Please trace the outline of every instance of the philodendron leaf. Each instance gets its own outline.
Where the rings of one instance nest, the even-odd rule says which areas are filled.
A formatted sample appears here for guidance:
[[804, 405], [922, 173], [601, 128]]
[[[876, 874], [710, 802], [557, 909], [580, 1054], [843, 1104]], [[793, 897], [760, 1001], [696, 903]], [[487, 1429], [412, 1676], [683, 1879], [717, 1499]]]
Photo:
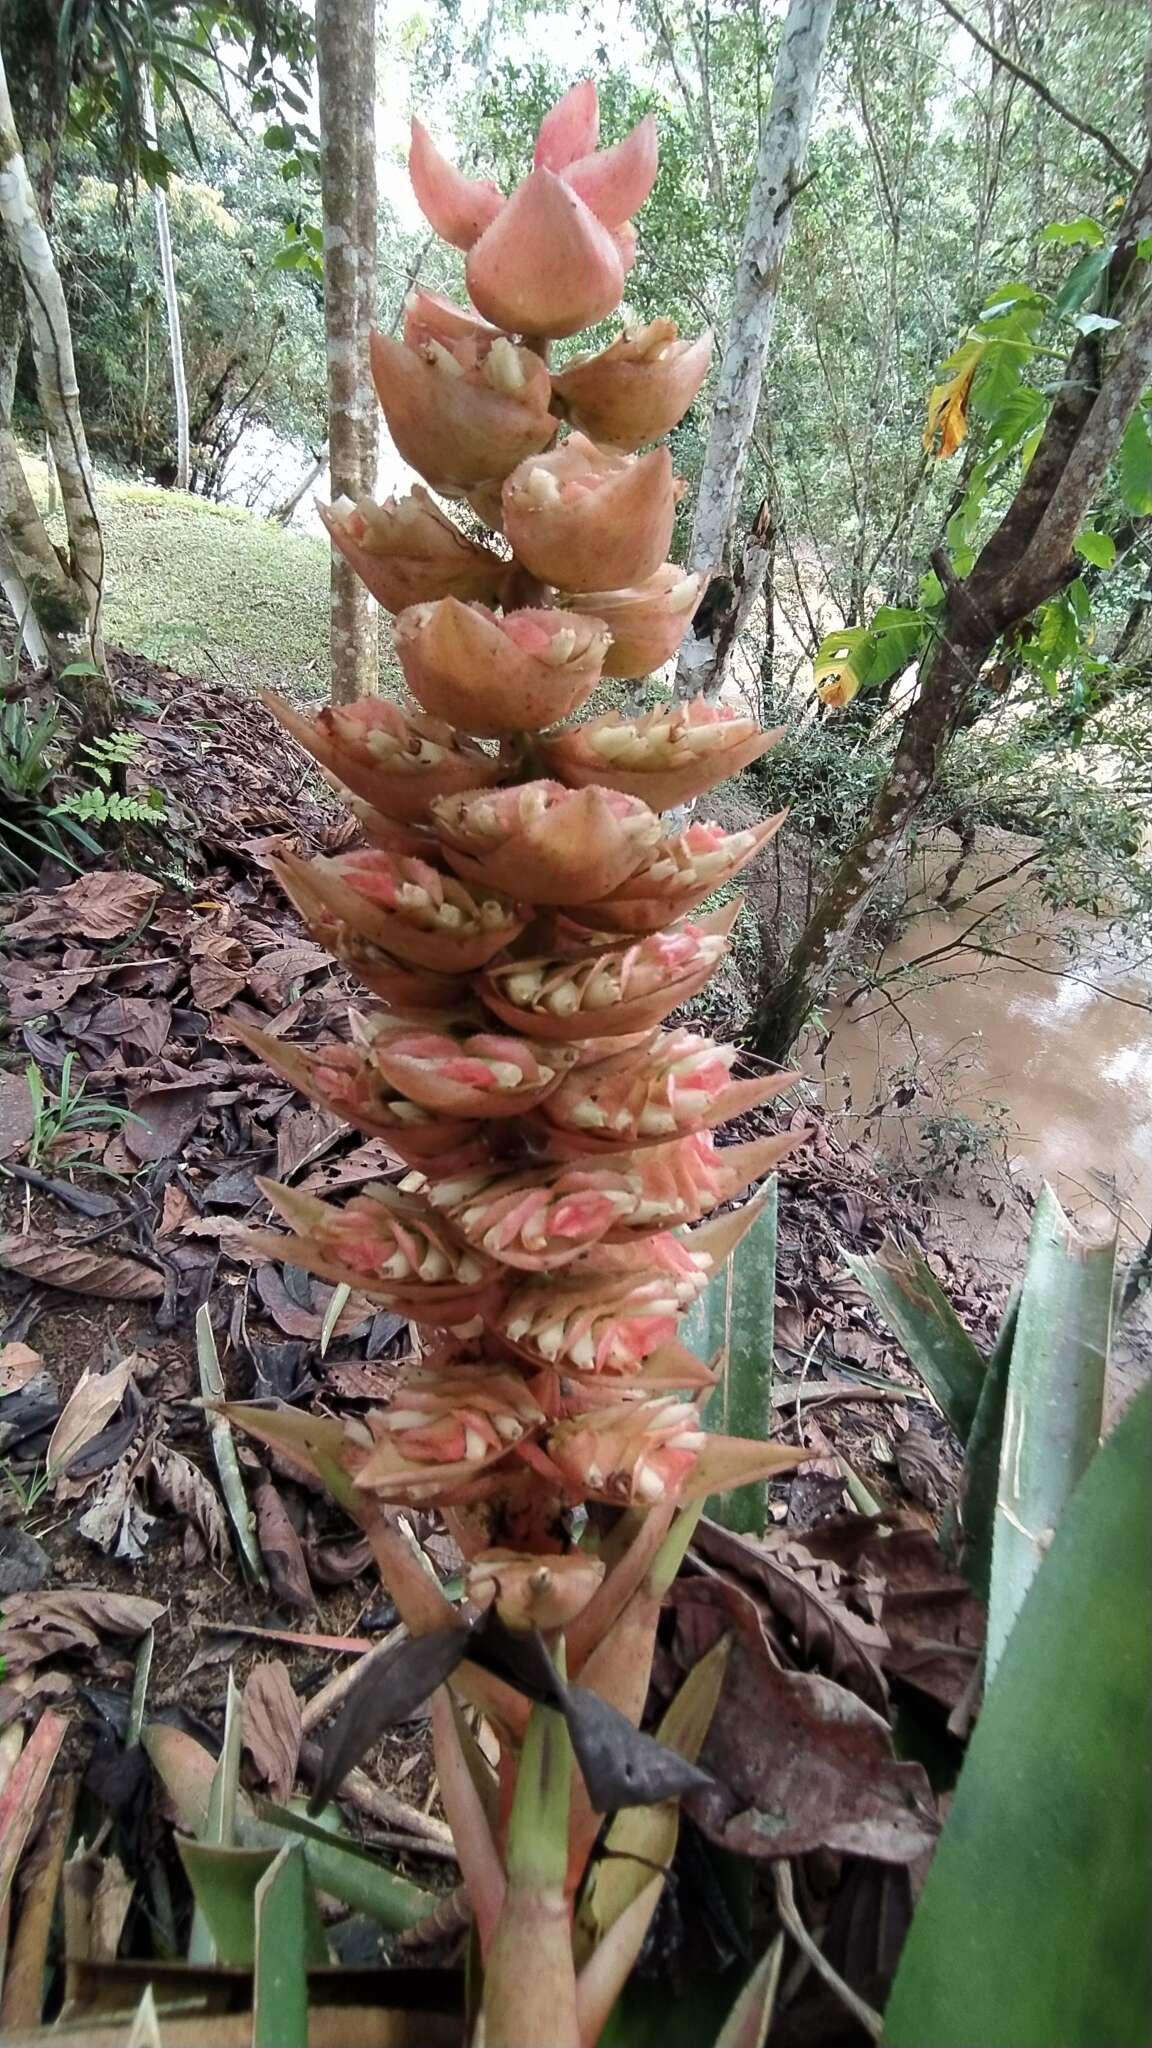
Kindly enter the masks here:
[[1084, 1241], [1065, 1214], [1051, 1189], [1045, 1186], [1037, 1203], [1008, 1374], [992, 1552], [985, 1682], [992, 1678], [1024, 1598], [1073, 1490], [1091, 1461], [1100, 1438], [1115, 1277], [1116, 1236], [1095, 1244]]
[[884, 2040], [893, 2048], [1130, 2048], [1147, 2039], [1152, 1995], [1152, 1688], [1152, 1386], [1137, 1396], [1081, 1480], [1022, 1606], [974, 1733], [889, 2002]]
[[975, 1416], [985, 1374], [985, 1360], [960, 1322], [921, 1253], [888, 1237], [876, 1253], [861, 1257], [844, 1253], [845, 1263], [898, 1337], [911, 1361], [963, 1442], [967, 1441]]

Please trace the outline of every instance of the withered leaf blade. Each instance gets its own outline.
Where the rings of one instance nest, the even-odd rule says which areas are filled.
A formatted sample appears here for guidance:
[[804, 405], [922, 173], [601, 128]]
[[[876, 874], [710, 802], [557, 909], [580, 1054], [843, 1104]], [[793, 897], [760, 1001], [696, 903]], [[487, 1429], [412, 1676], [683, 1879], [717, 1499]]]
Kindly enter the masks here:
[[593, 1808], [600, 1813], [631, 1806], [655, 1804], [690, 1793], [715, 1789], [710, 1775], [654, 1738], [635, 1728], [623, 1714], [585, 1687], [565, 1686], [561, 1704], [574, 1750]]
[[243, 1744], [274, 1801], [284, 1803], [290, 1797], [297, 1771], [301, 1739], [301, 1709], [285, 1666], [279, 1659], [255, 1665], [249, 1675], [242, 1694]]
[[68, 1400], [53, 1431], [46, 1454], [46, 1465], [50, 1478], [64, 1472], [78, 1453], [98, 1435], [120, 1408], [133, 1366], [133, 1360], [130, 1354], [104, 1373], [95, 1373], [86, 1368]]
[[152, 1470], [153, 1482], [159, 1496], [190, 1522], [203, 1540], [211, 1561], [218, 1569], [223, 1567], [229, 1556], [229, 1541], [227, 1520], [218, 1495], [206, 1476], [191, 1461], [170, 1445], [161, 1445], [155, 1450]]
[[57, 1289], [115, 1300], [146, 1300], [160, 1297], [165, 1289], [162, 1274], [132, 1258], [83, 1246], [69, 1245], [43, 1236], [8, 1234], [0, 1237], [0, 1270], [8, 1270]]
[[403, 1641], [391, 1654], [355, 1681], [323, 1744], [323, 1758], [309, 1810], [314, 1813], [320, 1811], [350, 1771], [357, 1766], [388, 1726], [410, 1717], [455, 1670], [466, 1653], [472, 1632], [466, 1624], [457, 1624]]
[[706, 1517], [701, 1519], [693, 1539], [693, 1548], [713, 1566], [736, 1575], [763, 1596], [793, 1636], [803, 1661], [845, 1686], [879, 1713], [887, 1713], [887, 1686], [879, 1666], [853, 1634], [837, 1609], [804, 1583], [800, 1576], [747, 1538], [727, 1530]]
[[160, 883], [139, 874], [103, 869], [81, 877], [72, 884], [41, 896], [21, 919], [7, 927], [9, 937], [84, 937], [96, 940], [117, 939], [138, 928], [160, 891]]
[[758, 1857], [792, 1857], [820, 1848], [897, 1864], [912, 1862], [934, 1843], [938, 1827], [927, 1777], [919, 1764], [897, 1761], [887, 1723], [852, 1693], [828, 1679], [784, 1671], [773, 1656], [754, 1602], [734, 1584], [713, 1578], [677, 1581], [669, 1598], [677, 1616], [673, 1652], [682, 1669], [692, 1668], [723, 1633], [733, 1637], [721, 1695], [700, 1758], [716, 1781], [711, 1790], [690, 1795], [689, 1810], [698, 1827], [720, 1846]]
[[275, 1599], [296, 1608], [310, 1609], [314, 1602], [307, 1564], [301, 1540], [290, 1519], [277, 1489], [268, 1481], [257, 1489], [254, 1500], [257, 1538]]

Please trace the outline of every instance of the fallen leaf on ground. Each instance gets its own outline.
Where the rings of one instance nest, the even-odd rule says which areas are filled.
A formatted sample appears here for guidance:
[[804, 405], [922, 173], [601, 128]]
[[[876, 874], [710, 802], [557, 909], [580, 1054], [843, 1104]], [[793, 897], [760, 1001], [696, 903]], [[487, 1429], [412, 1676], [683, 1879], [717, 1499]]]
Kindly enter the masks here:
[[152, 1469], [153, 1483], [158, 1496], [187, 1518], [202, 1538], [211, 1561], [219, 1568], [224, 1566], [229, 1556], [229, 1541], [227, 1520], [220, 1499], [211, 1483], [200, 1469], [169, 1444], [156, 1448]]
[[35, 1591], [44, 1584], [51, 1571], [51, 1560], [41, 1544], [28, 1532], [13, 1524], [0, 1525], [0, 1601], [15, 1592]]
[[68, 1726], [64, 1718], [49, 1710], [42, 1714], [0, 1793], [0, 1911], [6, 1906], [13, 1879]]
[[879, 1713], [887, 1713], [887, 1689], [879, 1665], [859, 1641], [841, 1613], [786, 1564], [770, 1556], [759, 1545], [704, 1518], [699, 1525], [692, 1545], [713, 1567], [744, 1582], [744, 1590], [761, 1596], [794, 1644], [799, 1661], [844, 1686]]
[[246, 972], [226, 966], [223, 962], [211, 959], [197, 960], [192, 966], [189, 978], [193, 1000], [198, 1008], [211, 1012], [226, 1007], [247, 984]]
[[89, 1506], [76, 1524], [79, 1533], [104, 1553], [131, 1565], [141, 1561], [157, 1518], [147, 1512], [138, 1489], [138, 1481], [148, 1458], [147, 1446], [136, 1445], [103, 1476]]
[[114, 940], [138, 928], [161, 890], [159, 883], [142, 875], [102, 869], [83, 876], [70, 885], [42, 896], [22, 918], [8, 926], [8, 937], [81, 936], [97, 940]]
[[35, 1235], [8, 1234], [0, 1238], [0, 1270], [8, 1270], [58, 1289], [116, 1300], [145, 1300], [159, 1297], [165, 1291], [162, 1275], [139, 1261], [114, 1253], [64, 1243]]
[[676, 1618], [674, 1653], [682, 1670], [690, 1671], [725, 1633], [733, 1637], [722, 1693], [699, 1762], [717, 1781], [716, 1788], [688, 1796], [691, 1815], [711, 1841], [742, 1854], [775, 1858], [796, 1856], [820, 1848], [896, 1863], [912, 1862], [935, 1841], [937, 1827], [928, 1780], [920, 1765], [896, 1761], [887, 1723], [847, 1689], [823, 1677], [783, 1672], [772, 1653], [755, 1603], [737, 1587], [717, 1579], [679, 1580], [670, 1595]]
[[170, 1182], [164, 1189], [160, 1221], [156, 1227], [156, 1236], [166, 1236], [172, 1234], [191, 1213], [191, 1201], [185, 1190], [175, 1182]]
[[[948, 1565], [931, 1530], [924, 1528], [909, 1512], [886, 1516], [879, 1522], [864, 1516], [840, 1516], [808, 1529], [788, 1555], [802, 1573], [805, 1562], [835, 1582], [835, 1599], [882, 1624], [888, 1641], [875, 1655], [887, 1675], [913, 1685], [951, 1712], [968, 1693], [985, 1637], [986, 1611], [961, 1574]], [[786, 1532], [772, 1532], [766, 1541], [769, 1548], [790, 1544]]]
[[247, 977], [249, 987], [254, 995], [270, 1009], [280, 1010], [287, 1001], [292, 985], [315, 972], [331, 969], [331, 957], [321, 948], [308, 941], [294, 946], [278, 947], [265, 953]]
[[172, 1006], [162, 998], [117, 995], [109, 998], [93, 1015], [88, 1030], [92, 1035], [110, 1039], [150, 1058], [159, 1055], [167, 1044], [172, 1024]]
[[122, 1135], [123, 1141], [136, 1159], [150, 1162], [177, 1157], [199, 1122], [213, 1088], [207, 1084], [177, 1082], [153, 1087], [129, 1095], [128, 1104], [135, 1120], [125, 1125]]
[[278, 1120], [276, 1135], [277, 1139], [276, 1178], [282, 1181], [293, 1175], [305, 1161], [316, 1156], [320, 1148], [345, 1132], [347, 1127], [345, 1120], [320, 1109], [307, 1108], [297, 1111], [290, 1111]]
[[301, 1740], [301, 1709], [283, 1662], [275, 1660], [254, 1666], [245, 1684], [242, 1699], [243, 1744], [274, 1801], [283, 1804], [289, 1799], [296, 1779]]
[[128, 1356], [105, 1373], [94, 1373], [86, 1368], [70, 1395], [55, 1427], [47, 1448], [46, 1465], [49, 1477], [54, 1479], [64, 1474], [73, 1458], [92, 1440], [120, 1408], [132, 1371], [133, 1359]]
[[276, 1600], [300, 1608], [312, 1608], [314, 1600], [301, 1540], [290, 1520], [277, 1489], [268, 1481], [257, 1489], [254, 1502], [257, 1521], [257, 1538]]
[[0, 1160], [7, 1160], [25, 1149], [35, 1130], [36, 1118], [32, 1095], [27, 1080], [23, 1074], [0, 1074]]
[[39, 1593], [18, 1594], [7, 1600], [0, 1629], [0, 1648], [9, 1676], [54, 1656], [76, 1650], [93, 1651], [99, 1647], [103, 1635], [133, 1639], [143, 1634], [166, 1611], [160, 1603], [141, 1597], [111, 1592], [97, 1586]]
[[43, 1370], [43, 1361], [41, 1355], [31, 1347], [21, 1342], [13, 1342], [0, 1346], [0, 1396], [16, 1391]]
[[51, 1427], [60, 1411], [58, 1390], [54, 1378], [46, 1371], [40, 1371], [18, 1388], [0, 1397], [0, 1454], [6, 1455], [17, 1445]]

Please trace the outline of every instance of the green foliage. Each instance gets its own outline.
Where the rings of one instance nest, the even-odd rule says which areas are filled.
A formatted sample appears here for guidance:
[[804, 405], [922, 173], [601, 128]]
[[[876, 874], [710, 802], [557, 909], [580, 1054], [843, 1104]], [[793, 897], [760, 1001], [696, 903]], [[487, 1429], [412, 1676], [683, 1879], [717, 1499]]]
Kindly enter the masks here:
[[[266, 152], [217, 125], [205, 128], [204, 148], [213, 182], [174, 176], [169, 180], [169, 213], [181, 307], [193, 450], [193, 489], [211, 497], [225, 487], [244, 449], [260, 431], [312, 447], [323, 441], [325, 379], [321, 296], [315, 280], [275, 267], [296, 209]], [[88, 435], [95, 449], [118, 463], [170, 481], [175, 472], [175, 440], [159, 258], [150, 205], [126, 213], [116, 186], [85, 172], [58, 185], [55, 231], [58, 257], [67, 290]], [[125, 302], [133, 305], [133, 320], [122, 318]]]
[[34, 719], [23, 701], [16, 699], [0, 708], [0, 888], [16, 889], [35, 881], [41, 860], [52, 857], [76, 873], [81, 871], [71, 848], [98, 855], [99, 844], [75, 821], [60, 815], [53, 799], [53, 779], [59, 768], [59, 714], [51, 706]]
[[[1152, 1388], [1144, 1387], [1096, 1455], [1071, 1500], [1029, 1591], [975, 1730], [888, 2004], [884, 2038], [891, 2048], [1045, 2048], [1127, 2048], [1144, 2037], [1152, 1998], [1152, 1954], [1147, 1941], [1152, 1843], [1148, 1774], [1152, 1745], [1152, 1615], [1148, 1563], [1152, 1548], [1148, 1472], [1152, 1459]], [[1049, 1334], [1058, 1333], [1055, 1303], [1049, 1299]]]
[[53, 806], [53, 817], [71, 817], [99, 825], [111, 823], [158, 826], [167, 821], [168, 813], [163, 793], [149, 787], [140, 793], [125, 793], [112, 788], [118, 771], [137, 764], [141, 744], [139, 736], [125, 730], [118, 730], [79, 746], [75, 764], [77, 771], [90, 773], [96, 777], [96, 787], [71, 792]]
[[[36, 1061], [29, 1062], [24, 1071], [33, 1106], [34, 1126], [28, 1150], [28, 1165], [37, 1170], [50, 1163], [57, 1143], [86, 1132], [104, 1132], [122, 1129], [126, 1123], [138, 1121], [130, 1111], [86, 1095], [86, 1078], [73, 1081], [76, 1054], [71, 1051], [64, 1056], [57, 1087], [52, 1088]], [[96, 1164], [83, 1149], [69, 1152], [66, 1163], [69, 1170], [90, 1169]]]

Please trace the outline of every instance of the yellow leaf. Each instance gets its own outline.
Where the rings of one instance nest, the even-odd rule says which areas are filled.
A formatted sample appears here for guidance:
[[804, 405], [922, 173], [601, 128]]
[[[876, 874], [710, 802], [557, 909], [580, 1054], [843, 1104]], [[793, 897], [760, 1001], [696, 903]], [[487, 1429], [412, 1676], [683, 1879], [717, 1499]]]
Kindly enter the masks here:
[[852, 701], [861, 686], [860, 678], [853, 670], [849, 662], [845, 661], [837, 664], [827, 665], [813, 672], [817, 688], [816, 693], [821, 703], [832, 708], [844, 708]]
[[929, 399], [927, 419], [923, 440], [924, 449], [939, 460], [946, 459], [956, 452], [965, 438], [968, 430], [968, 409], [974, 377], [986, 346], [985, 342], [973, 341], [964, 345], [951, 360], [952, 376], [932, 389]]

